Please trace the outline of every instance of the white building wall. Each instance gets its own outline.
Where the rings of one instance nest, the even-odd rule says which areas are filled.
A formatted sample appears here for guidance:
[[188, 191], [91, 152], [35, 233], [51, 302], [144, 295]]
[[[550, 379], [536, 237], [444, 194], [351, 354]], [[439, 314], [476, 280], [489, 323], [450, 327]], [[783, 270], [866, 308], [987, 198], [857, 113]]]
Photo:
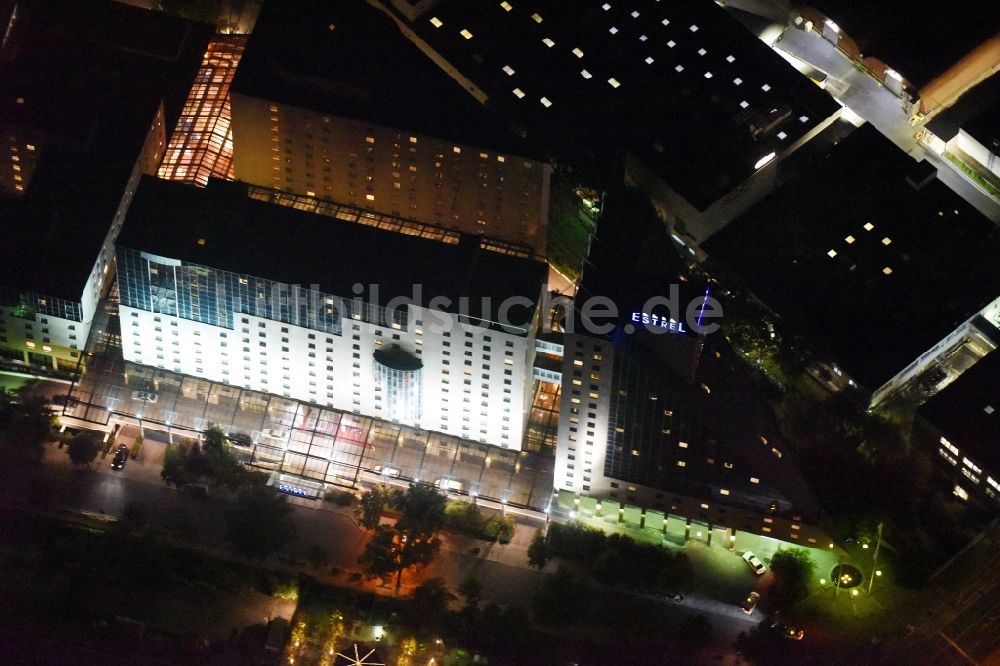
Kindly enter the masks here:
[[[520, 449], [532, 383], [531, 368], [535, 337], [470, 327], [464, 330], [453, 315], [411, 306], [408, 329], [378, 326], [361, 320], [344, 320], [341, 336], [243, 314], [234, 314], [235, 330], [124, 306], [120, 307], [124, 360], [216, 381], [380, 418], [388, 414], [381, 387], [377, 385], [373, 351], [394, 345], [422, 359], [422, 418], [405, 424], [513, 449]], [[441, 333], [439, 323], [443, 317], [451, 329]]]

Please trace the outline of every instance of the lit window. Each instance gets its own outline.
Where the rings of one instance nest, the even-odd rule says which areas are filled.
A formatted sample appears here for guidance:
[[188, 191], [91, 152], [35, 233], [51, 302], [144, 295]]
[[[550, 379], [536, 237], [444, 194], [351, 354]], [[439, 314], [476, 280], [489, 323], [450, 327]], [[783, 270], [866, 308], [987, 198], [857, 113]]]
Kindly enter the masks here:
[[461, 152], [461, 148], [457, 146], [453, 146], [453, 152], [456, 154], [460, 154]]
[[669, 19], [664, 18], [661, 22], [662, 25], [664, 26], [668, 26], [670, 23]]
[[681, 448], [688, 448], [688, 444], [687, 442], [679, 441], [678, 443], [678, 447]]
[[513, 89], [513, 94], [519, 98], [521, 98], [525, 97], [525, 93], [518, 88]]
[[891, 238], [887, 237], [884, 237], [881, 241], [883, 245], [887, 246], [891, 244]]
[[750, 477], [750, 482], [753, 484], [759, 484], [759, 478], [755, 477]]
[[706, 503], [701, 503], [700, 506], [700, 508], [705, 509], [709, 509], [709, 505]]
[[827, 255], [831, 258], [833, 258], [837, 256], [837, 254], [836, 250], [832, 249], [828, 251]]
[[642, 35], [640, 35], [639, 39], [641, 42], [645, 42], [648, 41], [648, 37], [644, 34]]
[[808, 121], [810, 119], [806, 116], [804, 115], [799, 117], [800, 122], [804, 123]]
[[540, 24], [543, 20], [541, 16], [537, 13], [533, 13], [531, 17], [535, 22]]
[[668, 47], [673, 48], [676, 46], [676, 42], [672, 41], [674, 40], [669, 40], [667, 43]]
[[27, 144], [26, 147], [29, 152], [31, 152], [35, 151], [35, 146], [32, 144]]
[[648, 64], [652, 64], [656, 61], [650, 56], [648, 56], [645, 60], [646, 63]]
[[606, 11], [610, 10], [611, 6], [609, 3], [605, 3], [602, 5], [602, 9]]
[[886, 266], [888, 267], [884, 267], [882, 272], [886, 275], [890, 275], [893, 272], [891, 268], [891, 267]]
[[766, 83], [761, 86], [761, 89], [765, 92], [769, 91], [772, 88], [769, 86], [770, 85]]
[[577, 47], [572, 50], [572, 52], [576, 57], [581, 58], [584, 56], [584, 52], [580, 49]]
[[504, 10], [508, 12], [512, 10], [513, 8], [511, 4], [505, 0], [499, 5], [504, 9]]
[[546, 98], [547, 97], [541, 97], [540, 101], [544, 107], [548, 108], [552, 105], [551, 101]]
[[630, 14], [634, 18], [638, 18], [640, 14], [639, 13], [638, 11], [634, 11]]
[[508, 65], [503, 66], [503, 71], [510, 76], [512, 76], [515, 74], [515, 70], [511, 67]]
[[787, 134], [783, 131], [781, 131], [776, 135], [780, 140], [784, 140], [786, 137], [787, 139]]
[[502, 163], [505, 162], [505, 157], [501, 155], [498, 155], [497, 157], [497, 161]]
[[616, 27], [612, 26], [609, 30], [609, 33], [612, 34], [612, 35], [617, 34], [618, 30]]
[[850, 244], [854, 243], [856, 239], [853, 235], [849, 235], [844, 239], [846, 243]]
[[414, 144], [418, 143], [418, 141], [417, 137], [412, 136], [410, 137], [409, 138], [409, 142]]
[[685, 68], [681, 65], [679, 64], [675, 67], [675, 71], [676, 71], [679, 73], [683, 71], [684, 69]]
[[439, 28], [443, 25], [442, 21], [436, 17], [432, 17], [430, 20], [431, 24], [435, 26], [433, 27]]
[[547, 47], [551, 48], [554, 46], [555, 42], [550, 38], [546, 37], [542, 41]]
[[728, 496], [730, 493], [731, 492], [727, 489], [720, 489], [720, 494], [724, 496]]
[[713, 75], [712, 74], [710, 71], [706, 71], [704, 75], [705, 78], [707, 79], [711, 79]]
[[691, 32], [697, 32], [698, 30], [698, 26], [693, 24], [689, 28]]
[[735, 60], [734, 56], [730, 55], [728, 55], [726, 59], [728, 63], [733, 63]]
[[698, 48], [700, 49], [696, 52], [701, 56], [703, 56], [707, 54], [707, 51], [703, 48]]
[[617, 88], [621, 85], [619, 81], [618, 82], [616, 78], [613, 77], [608, 80], [608, 82], [613, 88]]
[[461, 36], [463, 36], [467, 40], [472, 38], [473, 34], [467, 29], [463, 28], [460, 32]]
[[742, 79], [738, 77], [733, 80], [734, 85], [736, 85], [738, 86], [742, 84]]
[[874, 225], [872, 223], [868, 222], [863, 227], [866, 231], [870, 231], [874, 229]]
[[677, 466], [680, 467], [684, 467], [686, 466], [686, 462], [682, 460], [678, 460], [677, 462]]
[[373, 201], [375, 200], [375, 196], [372, 194], [366, 194], [366, 199], [369, 201]]
[[592, 78], [592, 76], [586, 69], [582, 69], [584, 70], [581, 70], [581, 76], [586, 79], [588, 79]]
[[749, 106], [748, 102], [745, 101], [745, 100], [740, 102], [739, 106], [744, 109], [748, 107]]

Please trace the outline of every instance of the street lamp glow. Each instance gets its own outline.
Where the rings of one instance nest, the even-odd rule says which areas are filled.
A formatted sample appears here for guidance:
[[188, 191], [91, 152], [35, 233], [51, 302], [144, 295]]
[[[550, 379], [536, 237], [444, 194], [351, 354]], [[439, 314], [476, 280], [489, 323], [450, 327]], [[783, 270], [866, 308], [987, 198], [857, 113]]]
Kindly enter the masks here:
[[776, 153], [772, 151], [772, 152], [764, 156], [758, 160], [754, 166], [755, 170], [760, 168], [764, 166], [774, 159], [776, 155]]
[[826, 579], [824, 578], [820, 578], [819, 581], [821, 585], [825, 585], [826, 583]]
[[880, 570], [876, 570], [875, 573], [876, 576], [880, 576], [882, 575], [882, 571]]
[[868, 549], [869, 547], [867, 543], [866, 543], [862, 545], [863, 550], [864, 549]]
[[576, 516], [576, 512], [572, 510], [569, 513], [569, 517], [570, 519], [574, 519]]
[[851, 595], [854, 596], [858, 596], [859, 592], [857, 589], [852, 589], [851, 591]]

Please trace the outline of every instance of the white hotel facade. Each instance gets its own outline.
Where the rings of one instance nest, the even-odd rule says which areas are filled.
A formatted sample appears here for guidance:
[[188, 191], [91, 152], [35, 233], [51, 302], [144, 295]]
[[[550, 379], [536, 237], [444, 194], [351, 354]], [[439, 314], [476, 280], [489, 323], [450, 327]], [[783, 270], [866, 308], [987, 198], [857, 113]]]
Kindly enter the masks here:
[[[142, 223], [127, 228], [117, 250], [122, 346], [125, 360], [219, 382], [444, 433], [511, 449], [519, 449], [532, 394], [535, 336], [545, 281], [545, 265], [533, 259], [499, 253], [482, 237], [464, 236], [454, 243], [423, 239], [327, 218], [260, 201], [246, 201], [261, 219], [277, 213], [273, 234], [291, 221], [315, 232], [313, 258], [301, 257], [303, 266], [326, 260], [328, 271], [356, 275], [325, 256], [323, 230], [334, 228], [363, 239], [353, 246], [352, 265], [370, 267], [390, 260], [393, 274], [406, 274], [399, 264], [421, 265], [411, 280], [420, 284], [430, 272], [457, 276], [464, 284], [447, 297], [427, 284], [421, 300], [389, 311], [391, 294], [351, 288], [354, 293], [334, 293], [316, 284], [309, 288], [280, 281], [281, 271], [257, 265], [267, 278], [209, 265], [224, 238], [226, 261], [251, 271], [261, 248], [269, 243], [251, 224], [241, 241], [228, 228], [199, 225], [190, 240], [177, 242]], [[144, 184], [150, 205], [159, 207], [164, 195], [193, 200], [213, 196], [213, 185], [206, 190], [146, 178]], [[485, 296], [492, 298], [494, 311], [502, 295], [521, 297], [517, 315], [523, 325], [501, 327], [476, 305]], [[217, 182], [217, 186], [246, 197], [246, 185]], [[388, 242], [410, 250], [386, 257], [380, 248]], [[458, 306], [458, 292], [473, 303], [466, 317]], [[455, 306], [442, 308], [433, 298], [451, 298]], [[230, 216], [236, 225], [246, 221], [236, 211]], [[501, 281], [513, 273], [510, 289]], [[138, 209], [152, 210], [139, 201]], [[366, 248], [379, 251], [369, 257]]]

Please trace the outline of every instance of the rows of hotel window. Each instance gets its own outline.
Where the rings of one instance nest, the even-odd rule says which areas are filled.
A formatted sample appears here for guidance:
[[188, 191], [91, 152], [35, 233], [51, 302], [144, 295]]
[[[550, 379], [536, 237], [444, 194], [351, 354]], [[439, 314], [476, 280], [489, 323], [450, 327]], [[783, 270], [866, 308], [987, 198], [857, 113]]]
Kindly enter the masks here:
[[[597, 413], [597, 402], [600, 398], [600, 388], [596, 382], [600, 382], [601, 363], [603, 359], [603, 351], [601, 345], [593, 344], [589, 359], [593, 362], [589, 372], [588, 411], [586, 421], [583, 478], [582, 490], [589, 491], [593, 466], [594, 442]], [[582, 403], [583, 369], [585, 361], [584, 343], [580, 340], [575, 340], [574, 365], [570, 403], [570, 424], [568, 438], [570, 443], [567, 457], [566, 474], [568, 483], [574, 483], [580, 407]]]
[[[314, 125], [320, 125], [319, 141], [322, 145], [322, 192], [318, 195], [330, 199], [333, 195], [333, 153], [330, 146], [330, 118], [290, 109], [282, 110], [293, 118], [282, 124], [278, 105], [271, 105], [272, 187], [315, 196], [319, 190], [315, 168], [316, 137], [312, 132]], [[502, 222], [504, 185], [509, 172], [497, 169], [493, 195], [489, 194], [489, 182], [494, 166], [488, 153], [479, 152], [480, 159], [476, 172], [477, 224], [481, 229], [486, 226], [487, 210], [497, 222]], [[376, 137], [369, 133], [365, 139], [364, 201], [359, 200], [358, 164], [354, 161], [348, 161], [347, 203], [373, 209], [376, 198]], [[393, 215], [402, 215], [402, 153], [403, 135], [395, 133], [392, 148], [391, 170], [393, 191], [390, 202], [390, 210]], [[418, 168], [416, 156], [419, 138], [410, 135], [406, 141], [409, 155], [407, 169], [409, 185], [407, 196], [410, 216], [418, 211]], [[455, 162], [463, 152], [460, 146], [452, 146], [450, 155], [440, 144], [435, 144], [434, 189], [443, 190], [446, 174], [446, 159]], [[305, 168], [305, 184], [297, 184], [294, 172], [294, 158], [299, 126], [304, 128]], [[532, 211], [532, 201], [536, 194], [526, 178], [522, 183], [518, 214], [522, 225], [528, 224]], [[450, 216], [453, 222], [461, 221], [458, 211], [460, 183], [451, 179], [452, 193]], [[446, 197], [435, 195], [435, 222], [441, 223]], [[462, 171], [460, 163], [452, 163], [450, 169], [458, 174]], [[359, 159], [359, 152], [349, 150], [348, 159]], [[497, 154], [496, 163], [506, 164], [506, 157]], [[533, 168], [531, 161], [522, 161], [525, 171]], [[284, 147], [284, 158], [278, 146], [280, 142]], [[298, 119], [293, 116], [304, 114], [304, 118]], [[492, 202], [487, 202], [486, 196], [492, 196]]]
[[[52, 352], [49, 324], [49, 319], [41, 316], [40, 321], [40, 332], [43, 352]], [[25, 344], [30, 350], [35, 350], [37, 346], [35, 335], [34, 324], [30, 321], [24, 321], [23, 325], [24, 329], [23, 336], [26, 341]], [[66, 327], [69, 331], [68, 337], [70, 349], [75, 350], [79, 349], [78, 344], [75, 324], [70, 324]], [[0, 318], [0, 340], [0, 344], [6, 344], [9, 342], [8, 337], [7, 322], [4, 318]], [[4, 310], [0, 307], [0, 317], [3, 317]]]
[[[506, 341], [504, 355], [503, 408], [501, 441], [503, 446], [509, 445], [509, 431], [513, 358], [513, 342]], [[463, 403], [461, 432], [463, 437], [470, 438], [473, 350], [473, 341], [465, 339]], [[451, 332], [445, 331], [442, 352], [442, 398], [441, 429], [449, 432], [449, 408], [451, 348]], [[481, 401], [479, 440], [486, 441], [489, 402], [491, 347], [487, 345], [482, 348]], [[352, 364], [353, 412], [361, 413], [361, 357], [360, 326], [352, 323]], [[310, 399], [318, 402], [316, 379], [316, 335], [308, 332], [309, 382]], [[242, 317], [244, 388], [251, 388], [249, 320]], [[258, 332], [260, 349], [260, 384], [264, 390], [271, 390], [267, 370], [267, 331], [261, 330]], [[164, 369], [166, 361], [160, 317], [154, 316], [156, 359], [152, 364]], [[327, 346], [326, 405], [333, 407], [334, 360], [332, 346]], [[182, 372], [178, 321], [170, 321], [173, 351], [174, 372]], [[223, 382], [229, 384], [228, 332], [219, 330]], [[133, 350], [137, 359], [142, 360], [141, 335], [137, 312], [132, 312], [132, 330]], [[291, 397], [291, 366], [289, 357], [282, 355], [282, 396]], [[204, 374], [201, 341], [194, 342], [196, 373]], [[417, 319], [415, 331], [416, 355], [422, 355], [422, 322]], [[376, 385], [374, 396], [377, 415], [383, 412], [382, 387]], [[383, 346], [383, 331], [375, 330], [375, 348]], [[288, 337], [281, 337], [281, 354], [289, 354]], [[391, 333], [391, 341], [399, 343], [400, 333]], [[290, 331], [286, 326], [279, 329], [284, 336]], [[491, 336], [483, 335], [483, 342], [492, 342]], [[333, 345], [333, 338], [326, 337], [326, 345]], [[258, 322], [260, 329], [266, 328], [265, 322]], [[200, 331], [193, 331], [194, 337], [200, 337]], [[473, 334], [467, 331], [464, 336], [471, 338]]]

